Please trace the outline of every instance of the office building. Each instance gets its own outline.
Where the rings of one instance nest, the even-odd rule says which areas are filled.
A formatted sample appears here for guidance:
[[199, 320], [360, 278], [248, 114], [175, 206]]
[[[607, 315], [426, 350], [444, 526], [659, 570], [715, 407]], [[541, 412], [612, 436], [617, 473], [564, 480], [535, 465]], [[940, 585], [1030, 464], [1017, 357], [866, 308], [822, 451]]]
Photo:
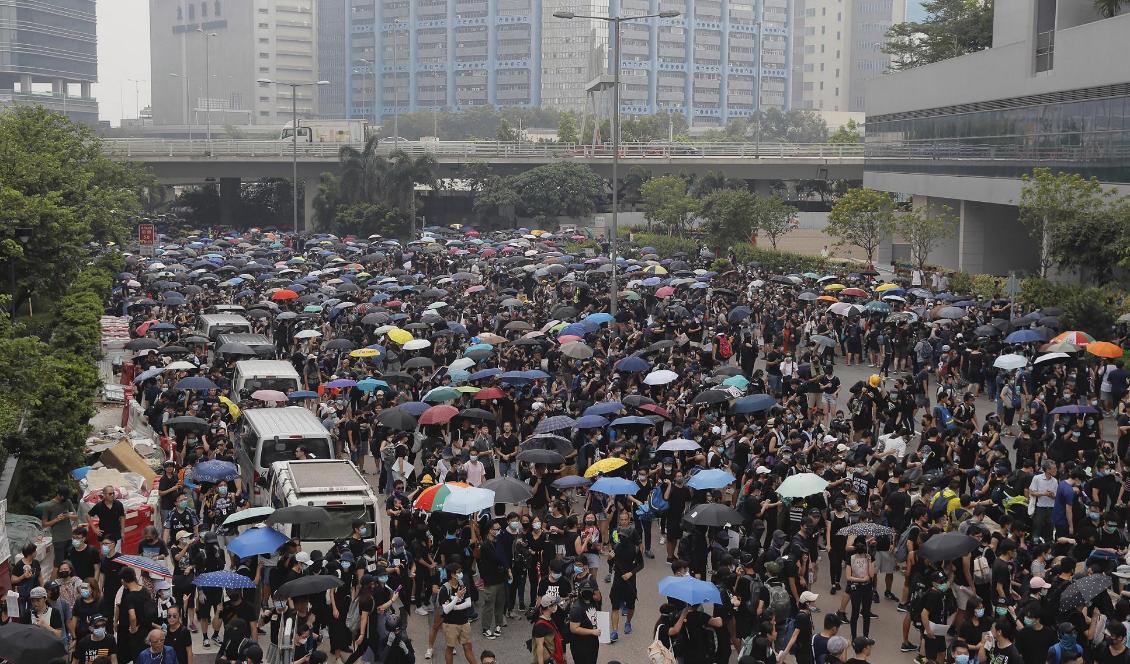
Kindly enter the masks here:
[[[151, 72], [154, 124], [206, 125], [216, 135], [224, 125], [268, 124], [281, 126], [291, 120], [291, 87], [257, 82], [261, 79], [284, 82], [314, 83], [318, 79], [315, 0], [150, 0]], [[317, 93], [312, 85], [298, 88], [295, 101], [300, 118], [317, 116]]]
[[329, 85], [317, 87], [318, 114], [323, 118], [345, 118], [347, 93], [350, 82], [349, 70], [349, 19], [352, 0], [318, 0], [316, 4], [317, 14], [317, 56], [318, 80], [328, 81]]
[[0, 26], [3, 36], [0, 40], [0, 106], [41, 105], [57, 112], [63, 112], [72, 119], [94, 125], [98, 123], [98, 105], [91, 93], [91, 85], [97, 81], [97, 53], [95, 0], [8, 0], [0, 4]]
[[[884, 76], [871, 82], [867, 98], [865, 186], [909, 196], [917, 207], [946, 205], [961, 217], [956, 238], [933, 253], [932, 262], [970, 272], [1004, 273], [1010, 270], [1032, 270], [1038, 266], [1039, 246], [1018, 219], [1017, 203], [1024, 185], [1022, 178], [1036, 167], [1079, 174], [1125, 190], [1130, 189], [1130, 163], [1124, 158], [1130, 148], [1130, 72], [1124, 64], [1130, 59], [1130, 13], [1103, 19], [1090, 0], [995, 0], [992, 48], [968, 55]], [[899, 256], [898, 239], [885, 252]]]
[[417, 0], [352, 0], [349, 35], [350, 72], [347, 106], [351, 116], [380, 121], [393, 113], [435, 108], [459, 109], [477, 105], [506, 106], [536, 106], [581, 112], [592, 109], [587, 88], [593, 80], [611, 71], [612, 24], [588, 18], [560, 19], [551, 15], [559, 10], [594, 16], [627, 16], [679, 11], [679, 18], [625, 22], [622, 26], [621, 71], [621, 110], [626, 114], [681, 113], [697, 126], [722, 125], [730, 118], [750, 115], [759, 107], [789, 108], [792, 0]]
[[867, 82], [883, 75], [890, 66], [890, 58], [881, 51], [890, 27], [905, 20], [905, 0], [796, 0], [797, 4], [794, 28], [795, 78], [792, 92], [797, 106], [803, 109], [848, 112], [864, 112]]

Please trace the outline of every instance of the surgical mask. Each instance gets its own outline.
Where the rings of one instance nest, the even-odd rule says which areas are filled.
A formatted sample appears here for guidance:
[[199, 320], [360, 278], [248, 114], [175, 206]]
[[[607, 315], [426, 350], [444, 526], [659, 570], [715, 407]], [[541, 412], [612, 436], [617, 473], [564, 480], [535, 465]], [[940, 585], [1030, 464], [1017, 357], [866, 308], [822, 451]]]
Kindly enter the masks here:
[[178, 502], [179, 507], [183, 509], [187, 509], [189, 504], [187, 500], [182, 500]]
[[286, 602], [275, 602], [273, 607], [277, 610], [283, 610], [287, 607]]
[[462, 582], [464, 578], [464, 574], [461, 571], [456, 573], [456, 579], [460, 582]]
[[519, 533], [521, 529], [520, 523], [516, 522], [509, 523], [507, 528], [510, 533], [515, 534]]
[[586, 568], [582, 566], [574, 566], [574, 573], [579, 575], [584, 573]]
[[1115, 525], [1106, 525], [1105, 527], [1104, 525], [1104, 530], [1109, 533], [1113, 533], [1117, 531], [1117, 526]]
[[80, 595], [83, 599], [87, 599], [91, 597], [92, 593], [90, 590], [80, 590]]
[[561, 578], [561, 574], [552, 572], [548, 575], [551, 581], [556, 581]]
[[985, 612], [985, 608], [977, 608], [974, 612], [975, 616], [979, 618], [984, 616]]
[[229, 490], [227, 486], [222, 486], [218, 487], [218, 493], [222, 495], [226, 495], [227, 494]]
[[954, 664], [968, 664], [971, 657], [967, 654], [954, 655]]
[[1060, 637], [1059, 642], [1062, 649], [1069, 650], [1074, 649], [1076, 642], [1076, 635], [1064, 635]]
[[847, 501], [847, 504], [849, 508], [853, 508], [858, 507], [859, 504], [857, 500], [853, 499]]
[[369, 531], [368, 527], [364, 526], [362, 526], [359, 530], [359, 534], [363, 537], [364, 537], [368, 536], [369, 532]]
[[532, 524], [532, 528], [536, 531], [541, 529], [542, 525], [540, 522], [536, 521], [535, 520]]
[[348, 570], [352, 567], [352, 562], [348, 561], [341, 561], [341, 566], [343, 570]]
[[167, 589], [163, 589], [158, 591], [160, 597], [164, 599], [169, 597], [171, 591]]
[[638, 478], [640, 481], [646, 481], [647, 477], [647, 475], [645, 474], [640, 474], [639, 473]]
[[1034, 626], [1035, 622], [1035, 620], [1031, 618], [1023, 618], [1023, 623], [1025, 627], [1030, 627]]
[[476, 455], [470, 455], [469, 459], [471, 462], [475, 462], [478, 460], [478, 456]]
[[377, 578], [378, 581], [383, 584], [388, 582], [389, 577], [386, 575], [379, 575]]
[[998, 616], [1002, 616], [1007, 615], [1008, 611], [1007, 607], [997, 607], [996, 606], [995, 611]]
[[1094, 521], [1100, 520], [1099, 519], [1101, 515], [1097, 512], [1088, 512], [1087, 514], [1088, 518]]
[[106, 637], [107, 631], [105, 627], [96, 627], [92, 629], [92, 634], [98, 639], [102, 639]]
[[109, 555], [111, 549], [110, 545], [102, 545], [101, 550], [103, 555]]
[[79, 539], [72, 539], [72, 543], [73, 547], [78, 548], [82, 546], [84, 541], [85, 540]]
[[942, 592], [944, 592], [948, 590], [949, 584], [946, 582], [941, 583], [937, 584], [937, 589]]

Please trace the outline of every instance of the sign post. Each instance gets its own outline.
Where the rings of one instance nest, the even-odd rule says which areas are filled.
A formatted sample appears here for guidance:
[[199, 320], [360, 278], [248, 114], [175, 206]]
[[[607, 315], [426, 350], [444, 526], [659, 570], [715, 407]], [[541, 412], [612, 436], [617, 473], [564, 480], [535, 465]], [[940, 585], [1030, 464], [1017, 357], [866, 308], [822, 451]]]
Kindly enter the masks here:
[[151, 256], [155, 255], [156, 233], [154, 224], [144, 223], [138, 225], [138, 241], [141, 255]]

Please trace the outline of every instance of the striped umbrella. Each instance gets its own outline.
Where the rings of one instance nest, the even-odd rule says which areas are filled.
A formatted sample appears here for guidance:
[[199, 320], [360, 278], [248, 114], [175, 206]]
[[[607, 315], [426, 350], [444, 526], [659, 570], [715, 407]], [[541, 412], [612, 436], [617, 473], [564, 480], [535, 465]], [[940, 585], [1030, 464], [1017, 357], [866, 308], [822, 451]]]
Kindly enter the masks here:
[[453, 492], [462, 489], [467, 489], [472, 488], [471, 485], [461, 482], [448, 482], [435, 485], [424, 490], [417, 498], [414, 502], [414, 507], [428, 512], [439, 511], [449, 495]]
[[1051, 340], [1052, 343], [1057, 343], [1064, 342], [1073, 344], [1079, 346], [1084, 346], [1095, 341], [1093, 337], [1085, 332], [1079, 331], [1067, 331], [1058, 335]]
[[169, 579], [172, 579], [172, 573], [166, 566], [156, 562], [152, 559], [147, 557], [135, 555], [120, 555], [110, 560], [116, 563], [143, 571], [148, 573], [152, 576]]

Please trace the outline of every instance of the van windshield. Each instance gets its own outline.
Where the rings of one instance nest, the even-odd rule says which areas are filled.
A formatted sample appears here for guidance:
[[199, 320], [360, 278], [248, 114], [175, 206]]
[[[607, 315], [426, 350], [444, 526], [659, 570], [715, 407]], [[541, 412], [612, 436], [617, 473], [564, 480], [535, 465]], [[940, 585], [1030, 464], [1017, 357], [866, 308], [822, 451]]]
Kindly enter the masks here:
[[363, 505], [352, 505], [348, 506], [329, 506], [325, 507], [330, 516], [329, 521], [307, 524], [296, 525], [292, 526], [292, 537], [296, 539], [330, 541], [348, 537], [352, 532], [352, 524], [355, 519], [360, 519], [371, 524], [374, 520], [374, 514]]
[[285, 394], [298, 390], [298, 382], [296, 377], [276, 376], [274, 377], [258, 377], [245, 379], [243, 383], [243, 389], [253, 392], [260, 390], [275, 390], [283, 392]]
[[295, 451], [299, 446], [304, 447], [316, 459], [330, 459], [335, 458], [331, 455], [328, 439], [322, 438], [307, 439], [303, 438], [280, 438], [276, 440], [264, 440], [261, 448], [259, 468], [271, 468], [272, 464], [279, 461], [289, 461], [295, 459]]

